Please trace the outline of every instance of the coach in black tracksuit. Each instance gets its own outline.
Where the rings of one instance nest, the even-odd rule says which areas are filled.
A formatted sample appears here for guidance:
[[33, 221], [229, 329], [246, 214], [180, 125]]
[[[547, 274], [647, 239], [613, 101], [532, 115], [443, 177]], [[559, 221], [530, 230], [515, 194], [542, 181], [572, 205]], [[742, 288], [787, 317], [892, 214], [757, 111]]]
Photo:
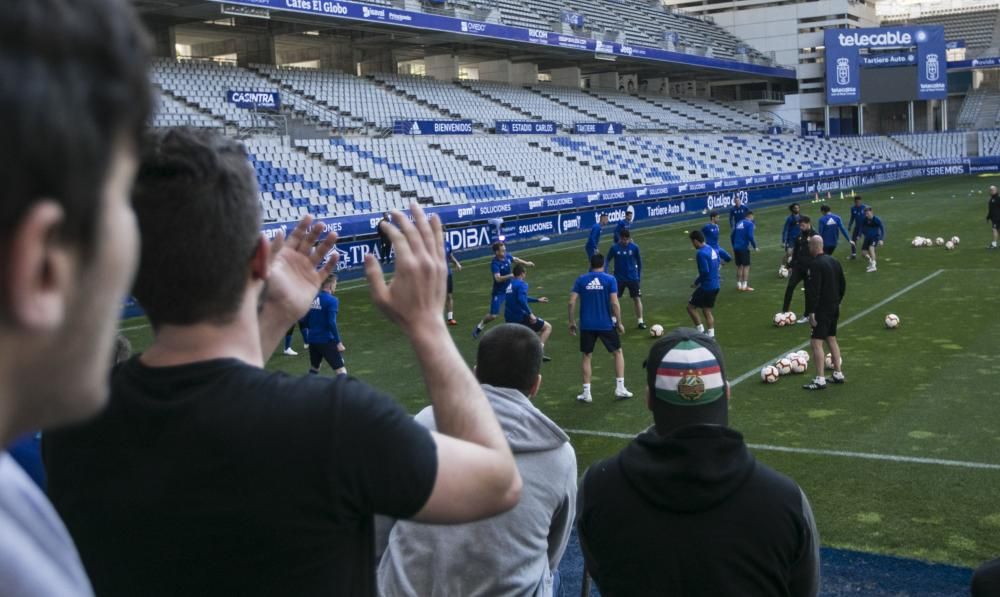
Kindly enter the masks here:
[[996, 186], [990, 186], [990, 195], [988, 205], [988, 209], [987, 220], [991, 223], [992, 233], [992, 241], [988, 248], [993, 249], [997, 248], [998, 235], [1000, 237], [1000, 195], [998, 195], [998, 190]]
[[840, 305], [846, 292], [846, 280], [840, 263], [833, 257], [824, 253], [823, 237], [815, 236], [809, 242], [812, 259], [809, 265], [806, 286], [806, 315], [812, 327], [811, 346], [817, 374], [813, 381], [803, 386], [806, 390], [818, 390], [826, 388], [824, 342], [828, 343], [834, 367], [831, 383], [841, 384], [846, 381], [841, 368], [842, 361], [836, 336], [840, 312]]
[[383, 228], [382, 224], [389, 223], [389, 213], [387, 212], [383, 215], [383, 219], [378, 224], [377, 230], [379, 242], [379, 254], [380, 262], [387, 265], [391, 261], [390, 257], [392, 249], [392, 241], [388, 234]]
[[812, 258], [809, 249], [809, 239], [818, 233], [811, 226], [811, 219], [807, 216], [801, 215], [799, 221], [800, 234], [795, 240], [791, 257], [789, 263], [789, 276], [783, 302], [782, 313], [789, 312], [794, 292], [800, 282], [806, 279], [809, 262]]
[[655, 425], [631, 441], [619, 454], [592, 465], [581, 479], [577, 507], [578, 532], [587, 570], [605, 597], [675, 595], [690, 597], [771, 597], [776, 596], [809, 597], [817, 594], [819, 583], [819, 540], [808, 499], [794, 481], [755, 460], [740, 433], [728, 427], [728, 390], [721, 351], [713, 338], [683, 327], [656, 341], [647, 358], [647, 403]]

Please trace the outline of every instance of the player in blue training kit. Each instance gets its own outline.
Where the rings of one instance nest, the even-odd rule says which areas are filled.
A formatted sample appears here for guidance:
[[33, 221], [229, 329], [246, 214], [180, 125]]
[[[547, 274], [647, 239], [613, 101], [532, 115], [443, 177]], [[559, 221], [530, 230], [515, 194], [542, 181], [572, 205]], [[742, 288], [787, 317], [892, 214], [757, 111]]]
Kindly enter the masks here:
[[838, 215], [831, 213], [831, 208], [824, 204], [820, 209], [822, 214], [819, 220], [818, 232], [823, 239], [823, 252], [827, 255], [832, 255], [837, 247], [840, 234], [851, 243], [853, 254], [855, 242], [850, 239], [847, 229], [844, 226], [842, 220]]
[[488, 312], [475, 327], [472, 333], [473, 339], [478, 339], [486, 324], [493, 320], [498, 316], [501, 306], [506, 298], [508, 286], [513, 278], [512, 268], [516, 263], [529, 267], [533, 267], [535, 263], [522, 260], [506, 252], [506, 248], [503, 242], [495, 242], [490, 246], [494, 253], [494, 257], [491, 262], [491, 270], [493, 278], [493, 282], [490, 307]]
[[748, 210], [743, 220], [737, 223], [733, 233], [732, 239], [737, 270], [737, 290], [744, 292], [754, 292], [753, 288], [748, 285], [751, 261], [750, 254], [751, 246], [755, 252], [759, 250], [754, 237], [755, 225], [753, 212]]
[[[717, 251], [705, 243], [705, 239], [701, 231], [695, 230], [690, 233], [689, 237], [696, 252], [696, 260], [699, 274], [695, 281], [692, 285], [695, 289], [688, 303], [687, 311], [698, 331], [706, 333], [711, 337], [715, 337], [713, 310], [716, 298], [719, 292], [721, 283], [719, 273], [720, 261]], [[707, 328], [702, 323], [698, 313], [699, 308], [704, 315]]]
[[860, 225], [860, 232], [864, 239], [862, 250], [869, 262], [866, 272], [871, 273], [877, 271], [877, 262], [876, 247], [884, 245], [885, 228], [879, 217], [873, 215], [873, 208], [870, 206], [866, 206], [863, 219]]
[[506, 322], [523, 325], [529, 328], [538, 334], [543, 350], [542, 361], [547, 362], [552, 359], [544, 354], [544, 348], [552, 329], [551, 324], [536, 316], [529, 307], [529, 303], [533, 302], [548, 303], [547, 297], [533, 298], [528, 295], [528, 285], [526, 281], [526, 269], [524, 265], [518, 264], [513, 267], [513, 278], [508, 287], [505, 302], [504, 317]]
[[856, 259], [856, 242], [861, 233], [861, 223], [864, 219], [867, 206], [862, 203], [862, 197], [856, 194], [853, 198], [854, 203], [850, 210], [850, 215], [847, 227], [851, 231], [851, 235], [850, 239], [852, 243], [851, 253], [849, 259]]
[[733, 259], [730, 254], [720, 247], [719, 243], [720, 229], [718, 225], [719, 215], [719, 211], [713, 210], [710, 213], [710, 221], [703, 226], [701, 230], [705, 238], [705, 243], [717, 251], [722, 261], [728, 263]]
[[[609, 251], [605, 266], [605, 271], [614, 275], [618, 287], [617, 295], [620, 300], [627, 288], [633, 301], [638, 322], [638, 329], [647, 329], [643, 317], [643, 308], [641, 298], [641, 285], [642, 263], [639, 247], [631, 241], [631, 234], [629, 230], [623, 230], [620, 235], [618, 243], [614, 244]], [[613, 266], [613, 272], [608, 270]]]
[[456, 326], [458, 322], [454, 319], [453, 312], [453, 275], [451, 265], [454, 264], [457, 270], [461, 272], [462, 266], [458, 259], [454, 256], [452, 244], [448, 240], [444, 240], [445, 258], [448, 269], [447, 283], [446, 312], [446, 318], [448, 326]]
[[[629, 399], [634, 395], [626, 389], [624, 382], [625, 363], [620, 341], [619, 333], [625, 333], [621, 318], [617, 283], [614, 277], [604, 272], [605, 259], [603, 255], [596, 253], [591, 258], [589, 272], [581, 276], [575, 281], [569, 300], [569, 333], [575, 336], [579, 334], [582, 359], [583, 392], [576, 397], [579, 402], [592, 403], [591, 387], [592, 371], [592, 354], [598, 338], [608, 351], [613, 354], [616, 380], [615, 399]], [[575, 309], [578, 299], [580, 303], [580, 323], [578, 328], [576, 321]]]
[[625, 214], [625, 219], [621, 221], [617, 224], [613, 234], [613, 244], [617, 244], [619, 242], [621, 233], [624, 230], [630, 230], [634, 215], [634, 208], [628, 207]]
[[734, 205], [729, 212], [729, 222], [731, 233], [730, 232], [731, 242], [735, 230], [735, 226], [746, 217], [746, 213], [750, 210], [747, 206], [743, 205], [742, 199], [737, 195], [734, 199]]
[[[287, 356], [298, 356], [298, 353], [292, 349], [292, 343], [295, 326], [293, 325], [286, 333], [284, 340], [284, 347], [283, 354]], [[300, 321], [298, 324], [299, 330], [306, 348], [308, 348], [307, 330], [304, 322]]]
[[598, 220], [592, 227], [585, 247], [585, 251], [589, 262], [590, 257], [599, 250], [599, 243], [603, 229], [608, 223], [608, 217], [606, 213], [602, 213], [598, 215]]
[[800, 213], [800, 205], [796, 202], [788, 206], [790, 214], [785, 221], [782, 233], [782, 245], [785, 251], [785, 255], [784, 262], [787, 262], [791, 257], [796, 239], [800, 233], [799, 227]]
[[309, 374], [318, 374], [323, 359], [328, 363], [337, 375], [342, 375], [348, 373], [342, 353], [346, 350], [340, 338], [337, 322], [337, 316], [339, 309], [339, 299], [333, 295], [336, 291], [337, 279], [335, 275], [331, 275], [324, 281], [305, 318], [308, 332], [310, 365]]

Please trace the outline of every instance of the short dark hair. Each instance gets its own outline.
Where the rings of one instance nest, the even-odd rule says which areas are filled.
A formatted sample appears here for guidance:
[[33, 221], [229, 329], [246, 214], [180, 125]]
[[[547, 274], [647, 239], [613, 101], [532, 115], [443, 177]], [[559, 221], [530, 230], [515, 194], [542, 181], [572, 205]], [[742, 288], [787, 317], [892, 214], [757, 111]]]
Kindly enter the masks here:
[[789, 210], [790, 211], [794, 211], [795, 206], [796, 207], [800, 207], [800, 204], [796, 202], [794, 203], [793, 203], [788, 206]]
[[516, 389], [527, 395], [535, 384], [541, 368], [543, 350], [538, 336], [527, 327], [519, 324], [502, 324], [489, 330], [480, 338], [477, 351], [476, 374], [478, 382], [498, 387]]
[[142, 157], [133, 193], [133, 202], [142, 238], [139, 269], [133, 292], [155, 327], [164, 324], [184, 325], [203, 322], [225, 323], [232, 320], [240, 306], [247, 283], [249, 262], [260, 238], [261, 216], [255, 175], [242, 145], [215, 132], [179, 127], [149, 134], [142, 148]]
[[811, 219], [810, 217], [806, 215], [802, 215], [801, 217], [800, 215], [799, 223], [807, 223], [805, 224], [811, 223]]
[[693, 230], [689, 233], [689, 237], [691, 240], [703, 243], [705, 242], [705, 237], [701, 230]]
[[719, 212], [716, 210], [712, 210], [709, 214], [710, 218], [719, 216]]
[[820, 211], [824, 213], [828, 213], [832, 210], [831, 209], [828, 205], [824, 204], [820, 206]]
[[[0, 13], [0, 129], [5, 137], [0, 145], [0, 163], [7, 165], [0, 190], [0, 255], [8, 255], [6, 244], [27, 213], [43, 198], [57, 202], [65, 213], [58, 240], [79, 249], [85, 263], [92, 257], [97, 240], [102, 197], [115, 149], [120, 142], [137, 143], [153, 106], [148, 75], [149, 56], [147, 39], [131, 7], [123, 0], [32, 0], [6, 3]], [[6, 259], [0, 261], [0, 274], [7, 268]]]
[[856, 201], [858, 201], [862, 200], [862, 197], [859, 193], [858, 195], [856, 195], [852, 198]]
[[745, 215], [746, 216], [750, 216], [754, 215], [754, 212], [752, 210], [748, 210]]
[[496, 253], [499, 249], [499, 248], [503, 246], [503, 243], [498, 241], [491, 244], [491, 246], [492, 252]]
[[622, 239], [630, 239], [631, 237], [631, 232], [627, 229], [623, 229], [619, 234], [619, 238]]
[[516, 264], [513, 269], [512, 272], [515, 277], [520, 276], [520, 275], [525, 273], [526, 269], [524, 265], [522, 264]]
[[605, 263], [605, 258], [602, 254], [598, 253], [594, 253], [590, 259], [590, 265], [591, 269], [603, 268]]

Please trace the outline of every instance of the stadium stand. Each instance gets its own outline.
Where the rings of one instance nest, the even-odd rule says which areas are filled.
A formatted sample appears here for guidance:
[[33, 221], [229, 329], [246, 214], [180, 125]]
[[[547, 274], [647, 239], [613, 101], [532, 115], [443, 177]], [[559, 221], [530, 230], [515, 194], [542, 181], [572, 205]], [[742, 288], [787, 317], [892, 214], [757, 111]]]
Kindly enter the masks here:
[[887, 19], [883, 25], [902, 24], [929, 24], [942, 25], [945, 30], [946, 39], [953, 40], [965, 40], [969, 58], [980, 55], [987, 49], [996, 48], [1000, 43], [997, 38], [998, 18], [999, 12], [995, 9], [976, 11], [965, 11], [935, 10], [925, 11], [919, 18]]
[[[387, 74], [359, 77], [339, 72], [256, 65], [248, 69], [208, 62], [158, 60], [153, 70], [154, 81], [162, 90], [153, 126], [239, 127], [241, 134], [262, 132], [252, 128], [254, 113], [225, 102], [226, 90], [280, 90], [283, 111], [318, 123], [325, 137], [289, 143], [280, 137], [253, 133], [245, 142], [258, 177], [264, 216], [267, 221], [293, 220], [307, 213], [320, 217], [359, 214], [403, 207], [413, 200], [434, 205], [474, 203], [570, 192], [587, 192], [626, 187], [769, 174], [906, 159], [966, 156], [965, 133], [850, 137], [831, 139], [760, 134], [764, 123], [748, 113], [711, 99], [628, 94], [611, 90], [584, 90], [548, 85], [523, 87], [473, 80], [445, 82], [428, 78]], [[495, 120], [551, 120], [563, 127], [565, 134], [509, 137], [489, 135], [378, 138], [370, 134], [398, 119], [468, 118], [481, 131], [491, 128]], [[568, 135], [573, 123], [597, 120], [624, 124], [632, 135]], [[981, 156], [997, 152], [998, 134], [980, 134]]]
[[976, 90], [970, 89], [966, 95], [962, 105], [958, 120], [958, 128], [964, 130], [973, 130], [1000, 126], [1000, 91], [982, 87]]
[[979, 151], [979, 156], [1000, 156], [1000, 130], [985, 130], [978, 133]]

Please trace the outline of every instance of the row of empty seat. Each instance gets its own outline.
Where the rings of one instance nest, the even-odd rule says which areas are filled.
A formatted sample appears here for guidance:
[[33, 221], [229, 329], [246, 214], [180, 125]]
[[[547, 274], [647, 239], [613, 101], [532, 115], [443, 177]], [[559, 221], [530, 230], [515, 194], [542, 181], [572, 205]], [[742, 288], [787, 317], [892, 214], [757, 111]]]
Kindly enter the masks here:
[[[898, 138], [866, 137], [835, 139], [768, 135], [702, 134], [676, 135], [570, 136], [445, 136], [374, 138], [357, 136], [302, 140], [289, 145], [273, 137], [246, 142], [259, 178], [265, 217], [271, 220], [292, 219], [308, 212], [318, 216], [359, 214], [403, 207], [413, 200], [436, 205], [476, 203], [566, 193], [819, 169], [927, 157], [957, 157], [965, 154], [954, 142], [965, 134], [912, 135]], [[1000, 153], [1000, 135], [984, 131], [982, 155]]]
[[991, 10], [985, 10], [962, 12], [934, 12], [912, 19], [892, 19], [885, 21], [886, 25], [896, 24], [925, 25], [940, 25], [944, 27], [946, 40], [964, 40], [967, 48], [974, 56], [979, 54], [976, 50], [997, 47], [1000, 43], [996, 36], [999, 12], [995, 8]]

